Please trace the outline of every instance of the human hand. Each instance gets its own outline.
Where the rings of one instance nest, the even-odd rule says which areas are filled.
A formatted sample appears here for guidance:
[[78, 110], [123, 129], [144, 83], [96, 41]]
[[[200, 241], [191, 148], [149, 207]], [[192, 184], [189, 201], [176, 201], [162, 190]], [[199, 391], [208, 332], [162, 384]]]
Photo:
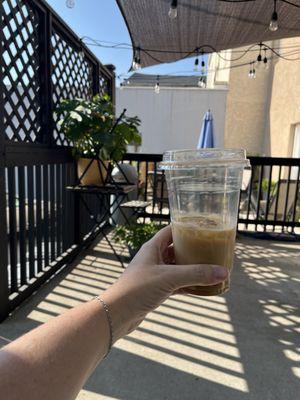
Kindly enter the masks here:
[[110, 305], [114, 327], [114, 332], [115, 340], [129, 333], [137, 327], [143, 320], [148, 313], [156, 308], [166, 300], [170, 295], [180, 292], [184, 287], [193, 286], [205, 286], [214, 285], [223, 281], [228, 277], [228, 271], [225, 267], [209, 265], [174, 265], [174, 253], [172, 243], [172, 238], [171, 227], [169, 226], [159, 231], [151, 240], [145, 243], [121, 276], [101, 297]]

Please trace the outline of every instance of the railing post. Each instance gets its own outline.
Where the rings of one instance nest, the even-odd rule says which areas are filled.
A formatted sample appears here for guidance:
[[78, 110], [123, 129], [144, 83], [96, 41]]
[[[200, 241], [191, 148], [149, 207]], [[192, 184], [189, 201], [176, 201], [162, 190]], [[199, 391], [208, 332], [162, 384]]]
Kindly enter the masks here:
[[112, 64], [108, 64], [104, 66], [109, 70], [109, 71], [111, 75], [109, 82], [109, 94], [114, 105], [115, 105], [115, 70], [115, 66]]
[[[9, 298], [8, 275], [8, 261], [7, 248], [8, 244], [7, 235], [7, 221], [6, 214], [7, 210], [6, 199], [5, 170], [5, 137], [4, 114], [4, 80], [2, 68], [0, 68], [0, 222], [0, 275], [0, 322], [4, 320], [9, 314]], [[3, 40], [2, 36], [3, 34], [3, 21], [0, 17], [0, 60], [3, 61], [3, 50], [2, 46]], [[3, 2], [1, 2], [0, 9], [0, 15], [4, 13], [3, 6]]]
[[80, 200], [80, 194], [75, 192], [74, 195], [74, 242], [75, 244], [80, 246], [82, 242], [81, 227], [81, 220], [80, 205], [81, 207]]
[[40, 65], [41, 99], [41, 122], [42, 130], [41, 128], [42, 136], [41, 141], [51, 147], [53, 143], [53, 104], [52, 81], [51, 49], [52, 18], [51, 13], [47, 9], [43, 16], [43, 22], [40, 29], [40, 44], [41, 52]]
[[99, 94], [100, 90], [100, 67], [98, 61], [97, 63], [93, 63], [93, 69], [92, 74], [93, 86], [92, 84], [93, 91], [93, 95], [95, 95]]

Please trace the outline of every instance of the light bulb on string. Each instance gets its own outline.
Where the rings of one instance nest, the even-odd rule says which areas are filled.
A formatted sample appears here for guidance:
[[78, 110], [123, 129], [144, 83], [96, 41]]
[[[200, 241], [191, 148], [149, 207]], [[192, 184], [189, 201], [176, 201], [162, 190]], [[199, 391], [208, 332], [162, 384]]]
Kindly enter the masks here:
[[194, 64], [194, 71], [196, 72], [198, 71], [199, 61], [199, 51], [197, 47], [196, 52], [196, 58]]
[[253, 63], [251, 61], [250, 65], [250, 69], [248, 75], [249, 78], [253, 78], [253, 68], [252, 67]]
[[155, 93], [158, 94], [160, 93], [160, 89], [159, 76], [157, 76], [157, 80], [154, 88]]
[[199, 77], [198, 82], [197, 84], [199, 88], [205, 88], [205, 82], [203, 78], [204, 77]]
[[265, 55], [264, 56], [263, 62], [264, 64], [264, 68], [267, 70], [269, 68], [269, 64], [266, 52], [268, 51], [266, 50], [268, 49], [264, 48]]
[[194, 71], [197, 72], [198, 70], [199, 61], [198, 56], [195, 60], [194, 67]]
[[136, 71], [137, 70], [141, 68], [140, 53], [140, 48], [137, 48], [135, 51], [134, 60], [133, 58], [132, 66], [132, 70]]
[[260, 42], [260, 48], [259, 53], [257, 57], [256, 64], [256, 68], [259, 69], [260, 69], [260, 68], [262, 65], [262, 60], [261, 49], [262, 45]]
[[176, 19], [178, 14], [177, 11], [177, 0], [172, 0], [170, 5], [170, 9], [169, 10], [168, 15], [171, 20]]
[[276, 8], [276, 4], [277, 0], [274, 0], [274, 9], [272, 14], [271, 19], [269, 26], [269, 30], [275, 32], [273, 31], [277, 31], [279, 27], [278, 22], [278, 14]]
[[206, 71], [206, 67], [204, 57], [204, 53], [202, 52], [201, 67], [201, 74], [204, 75], [205, 75]]
[[74, 8], [75, 6], [75, 0], [66, 0], [66, 6], [69, 8]]

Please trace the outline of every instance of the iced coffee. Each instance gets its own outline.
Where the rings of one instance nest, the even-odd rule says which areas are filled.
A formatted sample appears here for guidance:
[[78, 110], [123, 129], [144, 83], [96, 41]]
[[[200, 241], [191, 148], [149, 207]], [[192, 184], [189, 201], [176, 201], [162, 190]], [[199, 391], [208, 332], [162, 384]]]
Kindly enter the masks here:
[[[209, 264], [225, 266], [231, 272], [233, 265], [233, 260], [239, 198], [243, 171], [249, 164], [243, 149], [200, 149], [198, 150], [177, 150], [165, 152], [160, 167], [165, 173], [168, 191], [176, 263], [181, 265], [194, 264]], [[189, 293], [206, 296], [222, 294], [229, 289], [229, 280], [213, 286], [199, 286], [189, 287], [184, 290]]]
[[[189, 264], [206, 264], [221, 265], [227, 267], [230, 271], [233, 265], [233, 261], [235, 241], [235, 235], [236, 231], [235, 227], [228, 228], [219, 215], [190, 215], [182, 217], [172, 223], [172, 229], [176, 263], [184, 265]], [[217, 285], [203, 287], [199, 286], [185, 288], [187, 293], [209, 296], [210, 295], [217, 295], [226, 292], [229, 288], [229, 279]]]

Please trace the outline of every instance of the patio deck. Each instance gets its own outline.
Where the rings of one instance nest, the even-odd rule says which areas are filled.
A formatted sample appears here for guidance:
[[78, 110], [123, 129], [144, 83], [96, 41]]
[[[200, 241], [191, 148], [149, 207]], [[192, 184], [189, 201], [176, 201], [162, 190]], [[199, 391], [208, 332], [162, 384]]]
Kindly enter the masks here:
[[[151, 314], [139, 329], [115, 345], [110, 355], [96, 370], [77, 398], [81, 400], [115, 399], [130, 400], [180, 400], [185, 399], [276, 400], [295, 400], [300, 394], [300, 251], [299, 244], [280, 242], [261, 241], [240, 237], [236, 249], [236, 263], [231, 290], [225, 297], [198, 298], [194, 296], [175, 296]], [[52, 317], [99, 293], [115, 280], [122, 271], [106, 244], [98, 241], [81, 255], [73, 264], [56, 276], [18, 309], [10, 318], [0, 325], [0, 344], [4, 344]]]

